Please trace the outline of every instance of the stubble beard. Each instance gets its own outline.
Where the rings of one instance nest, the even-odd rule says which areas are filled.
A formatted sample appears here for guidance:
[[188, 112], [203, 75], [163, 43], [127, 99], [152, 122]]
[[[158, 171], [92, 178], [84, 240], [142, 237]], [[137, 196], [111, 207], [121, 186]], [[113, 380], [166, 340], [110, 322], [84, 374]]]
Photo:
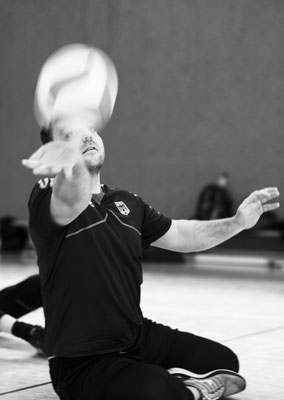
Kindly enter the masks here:
[[96, 173], [100, 172], [104, 163], [104, 155], [100, 155], [100, 156], [97, 162], [95, 163], [90, 159], [86, 159], [86, 165], [90, 173]]

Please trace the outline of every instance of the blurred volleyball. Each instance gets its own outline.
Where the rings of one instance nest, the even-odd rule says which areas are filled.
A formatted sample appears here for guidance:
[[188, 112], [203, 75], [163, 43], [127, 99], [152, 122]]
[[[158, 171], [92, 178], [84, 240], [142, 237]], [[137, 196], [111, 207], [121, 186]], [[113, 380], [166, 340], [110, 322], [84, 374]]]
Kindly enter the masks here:
[[53, 119], [64, 116], [74, 116], [85, 111], [92, 112], [94, 115], [97, 131], [100, 132], [105, 126], [109, 120], [112, 114], [118, 90], [118, 79], [116, 69], [112, 61], [107, 54], [97, 48], [82, 44], [70, 44], [58, 50], [49, 57], [43, 65], [38, 78], [35, 94], [34, 103], [34, 112], [36, 120], [41, 127], [48, 127], [50, 123]]

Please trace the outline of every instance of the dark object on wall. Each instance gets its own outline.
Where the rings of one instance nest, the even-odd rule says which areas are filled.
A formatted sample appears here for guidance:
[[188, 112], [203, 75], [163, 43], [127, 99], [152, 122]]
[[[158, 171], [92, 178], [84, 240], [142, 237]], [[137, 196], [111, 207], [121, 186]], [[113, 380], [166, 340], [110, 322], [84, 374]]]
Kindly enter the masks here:
[[231, 217], [233, 214], [233, 203], [232, 198], [227, 188], [229, 176], [225, 171], [218, 178], [216, 183], [212, 183], [206, 186], [201, 192], [198, 199], [197, 204], [196, 212], [194, 218], [200, 220], [210, 220]]
[[1, 247], [1, 251], [4, 252], [15, 251], [19, 251], [24, 250], [28, 242], [28, 229], [23, 224], [19, 223], [15, 217], [11, 216], [5, 216], [0, 219], [0, 227]]

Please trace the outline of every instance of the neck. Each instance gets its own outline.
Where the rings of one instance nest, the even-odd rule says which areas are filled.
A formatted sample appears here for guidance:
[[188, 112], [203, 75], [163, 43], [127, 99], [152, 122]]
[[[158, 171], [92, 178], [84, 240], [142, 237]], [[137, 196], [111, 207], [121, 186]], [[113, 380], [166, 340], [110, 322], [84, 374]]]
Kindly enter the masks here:
[[94, 172], [96, 173], [91, 174], [91, 185], [92, 193], [95, 194], [100, 193], [101, 189], [100, 174], [99, 172]]

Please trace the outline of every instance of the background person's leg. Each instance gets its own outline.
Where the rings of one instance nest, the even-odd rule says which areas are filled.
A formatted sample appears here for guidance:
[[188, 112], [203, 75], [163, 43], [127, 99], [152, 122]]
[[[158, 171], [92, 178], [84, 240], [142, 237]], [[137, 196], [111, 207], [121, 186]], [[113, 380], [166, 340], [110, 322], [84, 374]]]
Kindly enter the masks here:
[[44, 329], [37, 325], [33, 325], [23, 322], [19, 321], [15, 318], [7, 314], [0, 310], [0, 333], [2, 332], [10, 334], [20, 338], [26, 341], [38, 350], [39, 353], [46, 354]]
[[18, 318], [30, 312], [42, 307], [42, 300], [40, 279], [39, 275], [34, 275], [14, 285], [5, 288], [0, 291], [0, 308], [3, 312], [12, 316], [15, 318]]

